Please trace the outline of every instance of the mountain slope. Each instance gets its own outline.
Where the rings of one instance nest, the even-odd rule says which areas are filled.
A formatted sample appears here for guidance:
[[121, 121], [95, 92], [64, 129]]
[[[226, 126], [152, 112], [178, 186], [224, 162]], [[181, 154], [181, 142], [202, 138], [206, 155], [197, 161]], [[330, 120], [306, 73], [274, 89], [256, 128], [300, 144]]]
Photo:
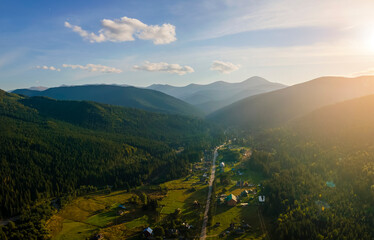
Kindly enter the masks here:
[[[154, 113], [140, 110], [83, 101], [63, 101], [42, 97], [25, 97], [0, 90], [0, 182], [0, 217], [13, 216], [19, 213], [26, 205], [31, 204], [34, 200], [76, 193], [83, 186], [88, 185], [98, 187], [109, 185], [120, 188], [124, 188], [127, 184], [133, 186], [152, 181], [160, 181], [181, 176], [185, 174], [192, 161], [200, 159], [199, 154], [212, 143], [220, 139], [219, 133], [202, 120], [183, 116]], [[184, 147], [185, 151], [176, 155], [175, 148]]]
[[335, 144], [343, 142], [348, 143], [351, 147], [354, 145], [360, 145], [361, 148], [365, 148], [369, 144], [374, 145], [373, 137], [374, 133], [374, 116], [373, 112], [374, 106], [374, 95], [370, 95], [363, 97], [345, 101], [318, 109], [300, 118], [296, 119], [290, 123], [291, 127], [306, 136], [310, 136], [318, 138], [319, 141], [327, 141], [332, 142]]
[[277, 83], [273, 83], [259, 77], [252, 77], [242, 82], [236, 83], [231, 83], [220, 81], [205, 85], [191, 84], [184, 87], [176, 87], [168, 85], [161, 85], [157, 84], [149, 86], [148, 88], [163, 92], [180, 99], [197, 107], [206, 113], [209, 113], [246, 97], [266, 92], [277, 90], [285, 87], [284, 85]]
[[128, 87], [109, 85], [86, 85], [84, 86], [77, 86], [52, 88], [42, 91], [37, 91], [26, 89], [20, 89], [13, 91], [13, 93], [26, 95], [27, 96], [45, 96], [60, 100], [83, 100], [127, 107], [142, 109], [155, 112], [196, 116], [200, 116], [201, 113], [191, 105], [171, 96], [165, 94], [157, 91], [132, 87]]
[[323, 77], [279, 90], [250, 97], [237, 102], [213, 113], [206, 118], [230, 126], [238, 126], [253, 130], [261, 128], [273, 127], [281, 125], [291, 120], [302, 116], [321, 107], [343, 101], [367, 95], [374, 94], [374, 76], [365, 76], [355, 78], [333, 77]]

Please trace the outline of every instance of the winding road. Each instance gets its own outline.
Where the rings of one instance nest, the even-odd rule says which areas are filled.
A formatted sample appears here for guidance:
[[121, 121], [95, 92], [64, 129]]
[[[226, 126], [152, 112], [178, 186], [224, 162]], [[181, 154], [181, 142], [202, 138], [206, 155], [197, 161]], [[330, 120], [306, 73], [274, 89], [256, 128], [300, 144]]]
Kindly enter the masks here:
[[217, 147], [214, 152], [214, 156], [212, 162], [211, 174], [210, 178], [209, 183], [208, 195], [205, 209], [203, 222], [202, 229], [200, 237], [201, 240], [205, 240], [206, 238], [206, 230], [208, 219], [208, 214], [211, 198], [212, 192], [212, 188], [215, 177], [215, 171], [216, 169], [215, 164], [218, 153], [217, 151], [219, 147]]

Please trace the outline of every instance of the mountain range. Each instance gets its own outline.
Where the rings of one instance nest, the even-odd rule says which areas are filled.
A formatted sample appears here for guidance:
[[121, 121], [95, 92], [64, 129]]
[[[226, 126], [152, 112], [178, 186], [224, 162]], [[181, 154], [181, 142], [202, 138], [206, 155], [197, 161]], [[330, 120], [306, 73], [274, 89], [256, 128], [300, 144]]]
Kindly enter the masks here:
[[351, 149], [354, 145], [359, 145], [360, 148], [364, 148], [369, 145], [373, 145], [374, 141], [372, 137], [374, 133], [374, 116], [372, 112], [374, 108], [374, 94], [345, 101], [323, 107], [316, 110], [291, 122], [289, 125], [298, 132], [306, 136], [310, 136], [318, 139], [319, 142], [332, 142], [335, 144], [338, 142], [348, 143]]
[[43, 91], [26, 89], [18, 89], [13, 91], [13, 93], [29, 96], [43, 96], [61, 100], [78, 100], [93, 101], [101, 103], [134, 108], [141, 109], [154, 112], [195, 116], [201, 116], [202, 114], [200, 111], [191, 105], [181, 100], [158, 91], [133, 87], [129, 87], [113, 85], [84, 85], [82, 86], [66, 86], [50, 88]]
[[251, 96], [284, 88], [286, 86], [282, 84], [270, 82], [263, 78], [259, 77], [252, 77], [242, 82], [231, 83], [220, 81], [205, 85], [192, 84], [182, 87], [177, 87], [169, 85], [154, 84], [148, 87], [148, 89], [156, 90], [180, 99], [198, 108], [207, 114], [244, 98]]
[[343, 101], [368, 95], [374, 94], [374, 76], [364, 76], [355, 78], [335, 77], [323, 77], [275, 91], [249, 97], [234, 103], [211, 114], [206, 118], [218, 122], [227, 126], [237, 126], [252, 130], [279, 126], [313, 111], [317, 109], [325, 106]]

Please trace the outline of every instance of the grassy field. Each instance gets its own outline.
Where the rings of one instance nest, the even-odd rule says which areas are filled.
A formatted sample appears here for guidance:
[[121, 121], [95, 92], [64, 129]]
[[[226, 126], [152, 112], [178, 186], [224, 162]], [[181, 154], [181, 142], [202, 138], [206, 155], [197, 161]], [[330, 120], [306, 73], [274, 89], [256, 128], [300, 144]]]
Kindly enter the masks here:
[[[53, 239], [86, 239], [98, 233], [102, 234], [107, 239], [137, 239], [141, 231], [148, 226], [152, 228], [170, 223], [170, 215], [174, 213], [176, 209], [180, 209], [180, 218], [182, 222], [188, 223], [194, 227], [189, 230], [190, 236], [199, 236], [201, 229], [204, 208], [205, 208], [208, 185], [204, 183], [207, 178], [203, 177], [204, 172], [209, 176], [209, 166], [199, 162], [189, 176], [164, 183], [158, 186], [141, 186], [129, 193], [122, 191], [117, 191], [110, 193], [99, 192], [76, 198], [51, 218], [47, 225]], [[229, 228], [231, 223], [241, 224], [244, 222], [252, 226], [251, 230], [242, 235], [228, 235], [222, 239], [263, 239], [258, 216], [256, 196], [252, 195], [242, 200], [251, 203], [247, 206], [229, 207], [223, 204], [217, 205], [215, 214], [212, 220], [212, 227], [208, 227], [208, 238], [217, 239], [219, 234]], [[263, 181], [263, 177], [250, 169], [245, 168], [245, 162], [249, 157], [249, 149], [237, 148], [231, 150], [241, 152], [241, 158], [238, 162], [226, 165], [225, 170], [231, 176], [231, 183], [225, 186], [221, 185], [219, 179], [221, 172], [217, 167], [216, 182], [216, 194], [220, 193], [239, 195], [244, 189], [261, 191], [257, 185]], [[143, 210], [141, 203], [131, 203], [130, 198], [140, 195], [145, 192], [149, 198], [158, 200], [158, 210]], [[256, 185], [254, 187], [238, 188], [235, 183], [239, 180], [245, 181]], [[124, 204], [126, 208], [125, 214], [121, 216], [117, 213], [119, 204]], [[198, 201], [201, 206], [194, 206], [194, 201]], [[218, 221], [221, 226], [213, 227]], [[216, 160], [218, 165], [220, 160]]]
[[[220, 239], [265, 239], [265, 235], [264, 235], [260, 225], [257, 196], [250, 193], [248, 197], [241, 199], [242, 202], [249, 203], [249, 206], [237, 206], [231, 207], [224, 204], [220, 204], [216, 203], [216, 211], [212, 221], [211, 227], [208, 228], [208, 234], [207, 238], [213, 239], [217, 239], [222, 232], [226, 232], [232, 223], [236, 224], [236, 226], [240, 226], [244, 223], [249, 225], [252, 227], [242, 235], [235, 235], [235, 233], [231, 233]], [[249, 161], [250, 153], [250, 149], [236, 146], [230, 148], [230, 150], [241, 152], [240, 162], [232, 163], [226, 163], [223, 172], [220, 167], [217, 169], [216, 182], [216, 192], [218, 195], [223, 194], [227, 195], [232, 194], [239, 196], [243, 190], [251, 190], [260, 192], [261, 188], [256, 185], [260, 184], [265, 179], [262, 175], [246, 167], [247, 166], [246, 161]], [[219, 179], [222, 174], [229, 174], [232, 183], [226, 185], [222, 185]], [[236, 185], [237, 181], [243, 181], [255, 185], [252, 187], [239, 187]], [[222, 158], [218, 158], [217, 164], [221, 163]], [[219, 226], [215, 225], [219, 222]]]
[[[190, 231], [193, 235], [198, 234], [201, 230], [201, 222], [207, 194], [207, 186], [200, 179], [205, 171], [199, 170], [192, 173], [187, 178], [183, 178], [167, 182], [158, 186], [145, 186], [135, 189], [130, 193], [123, 191], [117, 191], [107, 194], [100, 192], [76, 198], [51, 218], [47, 225], [53, 239], [85, 239], [95, 234], [100, 233], [104, 235], [106, 239], [130, 239], [135, 237], [145, 228], [149, 226], [154, 227], [157, 222], [161, 222], [177, 209], [181, 210], [181, 219], [195, 227]], [[159, 208], [160, 214], [158, 215], [156, 211], [146, 210], [142, 210], [142, 204], [133, 205], [129, 203], [130, 198], [142, 192], [147, 193], [148, 197], [159, 200]], [[118, 215], [119, 204], [125, 204], [126, 210], [123, 216]], [[195, 208], [193, 204], [196, 199], [200, 204], [201, 208]]]
[[[221, 233], [225, 231], [229, 228], [232, 223], [236, 224], [236, 226], [240, 226], [243, 222], [250, 225], [251, 229], [243, 235], [238, 235], [232, 234], [227, 236], [221, 239], [263, 239], [262, 232], [260, 228], [260, 224], [258, 219], [257, 206], [241, 206], [231, 207], [224, 205], [218, 205], [216, 211], [216, 215], [213, 217], [212, 226], [208, 228], [208, 237], [213, 239], [217, 237]], [[221, 226], [215, 227], [216, 222], [219, 222]]]
[[65, 219], [64, 221], [63, 219], [63, 226], [62, 231], [53, 239], [60, 240], [80, 239], [84, 239], [88, 238], [94, 234], [98, 229], [96, 226], [93, 226], [88, 224]]
[[82, 197], [78, 197], [66, 206], [48, 222], [47, 227], [50, 231], [53, 239], [85, 239], [104, 228], [120, 224], [126, 225], [123, 228], [129, 227], [130, 228], [142, 227], [148, 224], [147, 220], [141, 219], [144, 214], [138, 214], [141, 210], [129, 205], [127, 211], [133, 216], [142, 215], [137, 218], [131, 217], [130, 219], [126, 219], [126, 216], [121, 216], [117, 215], [118, 205], [124, 203], [130, 199], [133, 195], [132, 193], [127, 193], [123, 191], [119, 191], [108, 194], [100, 193], [92, 194]]

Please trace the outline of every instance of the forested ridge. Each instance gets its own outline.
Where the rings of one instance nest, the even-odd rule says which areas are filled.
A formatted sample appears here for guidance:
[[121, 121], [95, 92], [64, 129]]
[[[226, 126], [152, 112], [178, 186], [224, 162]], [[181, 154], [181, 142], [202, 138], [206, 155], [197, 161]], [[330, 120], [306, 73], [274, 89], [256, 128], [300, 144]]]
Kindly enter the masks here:
[[374, 95], [341, 103], [318, 110], [293, 122], [286, 127], [266, 130], [253, 137], [251, 145], [256, 149], [252, 154], [248, 167], [261, 172], [269, 178], [264, 184], [264, 193], [267, 197], [267, 202], [264, 206], [264, 211], [267, 216], [274, 219], [272, 233], [273, 239], [374, 239], [374, 140], [371, 134], [374, 130], [373, 118], [371, 110], [374, 106]]
[[[199, 160], [203, 149], [208, 148], [221, 138], [220, 132], [208, 126], [203, 120], [173, 115], [151, 113], [139, 110], [112, 106], [90, 102], [62, 101], [40, 97], [25, 97], [0, 91], [0, 181], [0, 217], [7, 217], [17, 215], [28, 205], [37, 200], [56, 197], [73, 192], [83, 186], [95, 186], [100, 187], [108, 185], [118, 188], [124, 188], [128, 186], [135, 186], [145, 183], [162, 181], [182, 176], [186, 173], [191, 162]], [[175, 150], [181, 147], [185, 149], [178, 155]]]
[[14, 93], [29, 96], [40, 96], [49, 97], [60, 100], [84, 100], [119, 106], [135, 108], [159, 113], [178, 114], [188, 116], [201, 116], [203, 115], [198, 109], [187, 103], [179, 99], [155, 90], [133, 87], [128, 86], [106, 85], [84, 85], [82, 86], [64, 86], [47, 89], [43, 91], [35, 91], [27, 89], [18, 89], [12, 92]]

